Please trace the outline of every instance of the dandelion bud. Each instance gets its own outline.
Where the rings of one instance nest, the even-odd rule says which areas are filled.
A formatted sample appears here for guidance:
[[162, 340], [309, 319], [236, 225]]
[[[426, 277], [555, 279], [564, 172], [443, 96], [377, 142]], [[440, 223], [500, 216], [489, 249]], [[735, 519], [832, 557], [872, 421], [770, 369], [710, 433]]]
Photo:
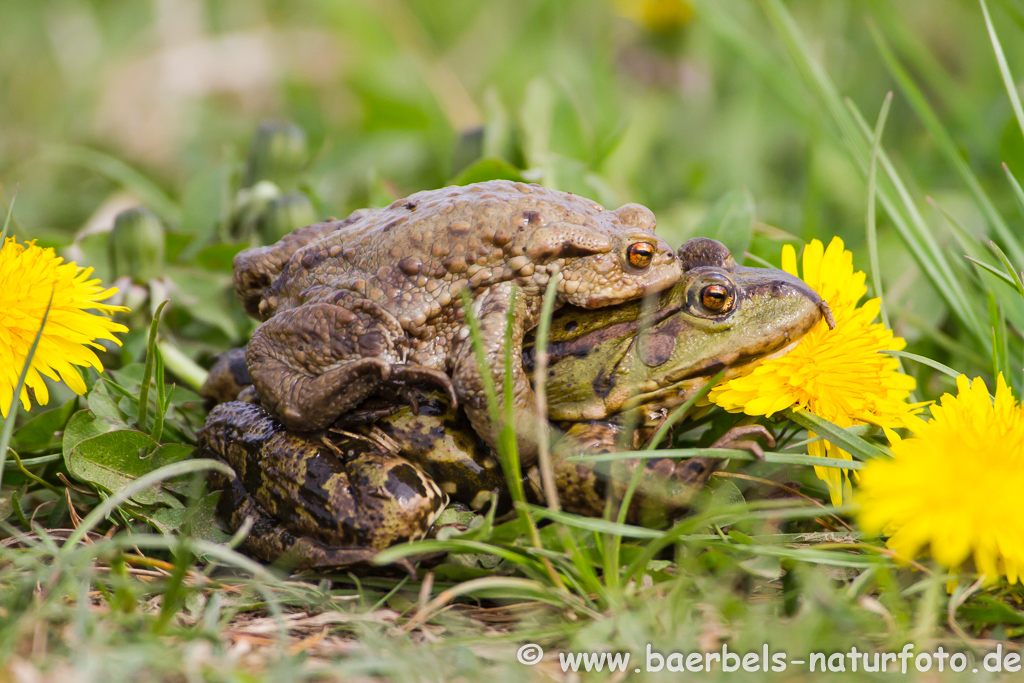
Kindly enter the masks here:
[[116, 277], [129, 276], [133, 281], [143, 283], [160, 276], [163, 271], [165, 256], [165, 236], [164, 229], [159, 219], [150, 211], [142, 206], [123, 211], [116, 216], [113, 229], [108, 237], [108, 251], [111, 267]]
[[296, 229], [316, 222], [318, 218], [311, 201], [304, 193], [294, 192], [275, 197], [269, 201], [259, 221], [259, 234], [264, 244], [272, 244]]
[[249, 187], [263, 180], [269, 180], [282, 187], [292, 186], [297, 175], [307, 163], [309, 156], [306, 135], [300, 127], [290, 122], [274, 120], [266, 120], [260, 124], [249, 147], [243, 187]]
[[261, 218], [273, 200], [281, 195], [280, 189], [272, 182], [263, 180], [250, 187], [239, 190], [236, 195], [230, 222], [230, 236], [235, 239], [250, 242], [256, 237], [257, 229]]

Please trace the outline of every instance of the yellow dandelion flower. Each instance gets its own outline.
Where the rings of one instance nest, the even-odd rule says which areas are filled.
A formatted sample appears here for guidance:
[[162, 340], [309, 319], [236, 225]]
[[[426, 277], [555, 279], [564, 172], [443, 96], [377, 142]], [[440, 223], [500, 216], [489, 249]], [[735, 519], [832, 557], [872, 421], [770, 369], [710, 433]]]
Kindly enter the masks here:
[[956, 569], [972, 556], [977, 572], [985, 574], [990, 583], [1004, 575], [1011, 585], [1019, 581], [1024, 570], [1024, 516], [1021, 512], [1020, 494], [1024, 489], [1024, 407], [1018, 404], [1000, 373], [993, 402], [981, 377], [970, 382], [963, 374], [957, 378], [958, 395], [944, 394], [940, 406], [931, 406], [931, 420], [914, 420], [912, 437], [892, 441], [893, 458], [870, 460], [862, 471], [855, 502], [859, 502], [858, 521], [865, 532], [886, 534], [888, 546], [910, 560], [927, 545], [932, 557], [945, 568]]
[[[823, 319], [786, 356], [761, 362], [751, 372], [717, 386], [710, 391], [709, 400], [733, 412], [768, 416], [791, 407], [805, 409], [842, 427], [871, 423], [884, 427], [905, 426], [907, 419], [919, 408], [906, 402], [915, 385], [914, 378], [900, 373], [897, 359], [880, 351], [904, 349], [906, 343], [880, 322], [874, 322], [880, 312], [880, 300], [876, 298], [857, 305], [867, 291], [864, 271], [854, 271], [851, 251], [845, 250], [843, 241], [835, 236], [826, 250], [820, 241], [814, 240], [804, 248], [802, 263], [802, 279], [828, 302], [835, 321], [835, 329], [830, 330]], [[832, 501], [836, 506], [851, 494], [847, 471], [836, 468], [815, 467], [816, 474], [828, 484]], [[816, 441], [808, 445], [810, 455], [849, 459], [853, 457], [830, 442]], [[799, 276], [795, 251], [791, 245], [784, 245], [782, 253], [782, 268], [793, 275]]]
[[693, 14], [693, 8], [690, 2], [683, 0], [616, 0], [614, 4], [619, 14], [655, 32], [671, 32], [686, 24], [691, 18]]
[[74, 262], [66, 263], [49, 248], [41, 248], [33, 242], [18, 244], [14, 238], [8, 238], [0, 249], [0, 411], [6, 418], [23, 365], [44, 317], [52, 291], [53, 297], [49, 314], [20, 397], [25, 409], [30, 409], [29, 387], [39, 404], [46, 404], [50, 397], [42, 376], [65, 382], [76, 394], [83, 394], [87, 388], [76, 366], [91, 366], [102, 372], [102, 364], [92, 348], [103, 349], [96, 340], [105, 339], [121, 344], [112, 333], [127, 332], [127, 328], [105, 317], [87, 312], [91, 309], [107, 315], [127, 308], [100, 303], [117, 292], [116, 288], [104, 289], [98, 279], [89, 279], [93, 269], [79, 267]]

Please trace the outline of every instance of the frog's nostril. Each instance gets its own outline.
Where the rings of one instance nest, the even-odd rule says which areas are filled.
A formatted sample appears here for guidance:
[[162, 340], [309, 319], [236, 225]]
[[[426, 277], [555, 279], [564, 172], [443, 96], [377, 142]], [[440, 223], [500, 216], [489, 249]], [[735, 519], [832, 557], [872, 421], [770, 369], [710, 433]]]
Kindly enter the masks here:
[[835, 329], [836, 323], [833, 315], [826, 301], [823, 299], [819, 301], [818, 305], [827, 324], [830, 330]]

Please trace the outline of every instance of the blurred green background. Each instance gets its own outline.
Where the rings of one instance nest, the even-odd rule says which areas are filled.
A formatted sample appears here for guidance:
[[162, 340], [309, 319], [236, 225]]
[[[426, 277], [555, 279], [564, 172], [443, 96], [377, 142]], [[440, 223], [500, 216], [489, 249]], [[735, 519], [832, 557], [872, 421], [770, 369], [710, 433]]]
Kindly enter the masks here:
[[[823, 108], [807, 89], [760, 4], [745, 1], [619, 0], [346, 0], [342, 1], [202, 0], [8, 0], [0, 4], [0, 199], [7, 203], [17, 188], [16, 233], [56, 247], [80, 241], [70, 252], [110, 281], [117, 276], [93, 235], [109, 229], [117, 212], [142, 201], [167, 225], [167, 272], [184, 294], [170, 320], [191, 356], [201, 357], [239, 341], [248, 330], [227, 289], [230, 257], [247, 240], [226, 228], [235, 218], [247, 147], [261, 119], [276, 118], [298, 123], [308, 138], [309, 159], [300, 175], [281, 184], [306, 195], [320, 218], [450, 183], [481, 158], [505, 160], [469, 174], [510, 173], [597, 199], [609, 207], [636, 200], [657, 212], [660, 233], [674, 245], [701, 231], [701, 220], [716, 201], [755, 207], [753, 254], [777, 263], [780, 241], [841, 236], [865, 270], [866, 183]], [[965, 0], [803, 0], [786, 3], [820, 65], [872, 123], [887, 91], [897, 90], [884, 142], [939, 246], [961, 262], [952, 229], [924, 197], [930, 196], [976, 236], [990, 229], [957, 172], [901, 92], [878, 46], [881, 39], [911, 75], [996, 206], [1019, 235], [1022, 227], [1001, 163], [1024, 178], [1024, 138], [1016, 125], [978, 4]], [[881, 277], [894, 327], [919, 351], [962, 369], [992, 369], [982, 344], [972, 356], [956, 341], [961, 331], [880, 210]], [[1024, 2], [993, 0], [991, 7], [1011, 69], [1024, 75]]]

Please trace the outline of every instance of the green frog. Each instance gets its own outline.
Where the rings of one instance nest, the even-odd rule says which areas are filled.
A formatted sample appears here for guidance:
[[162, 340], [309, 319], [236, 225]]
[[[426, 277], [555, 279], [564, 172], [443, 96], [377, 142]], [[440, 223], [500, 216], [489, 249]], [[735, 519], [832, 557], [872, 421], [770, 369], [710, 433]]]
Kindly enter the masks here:
[[[596, 467], [571, 455], [636, 449], [650, 437], [673, 408], [686, 401], [724, 370], [725, 379], [743, 373], [751, 363], [786, 352], [829, 311], [824, 301], [803, 282], [779, 270], [738, 266], [726, 248], [712, 239], [691, 239], [678, 250], [683, 275], [678, 283], [656, 297], [596, 310], [564, 307], [552, 319], [547, 360], [546, 387], [548, 417], [566, 436], [553, 444], [554, 482], [562, 508], [581, 515], [601, 515], [607, 495], [619, 499], [637, 466], [644, 468], [627, 520], [656, 526], [682, 514], [714, 468], [715, 459], [624, 459]], [[506, 479], [492, 449], [440, 392], [427, 392], [414, 406], [384, 395], [372, 397], [322, 431], [294, 432], [256, 402], [232, 401], [214, 407], [200, 435], [199, 449], [230, 464], [237, 476], [219, 482], [223, 489], [219, 510], [234, 530], [250, 518], [254, 524], [245, 544], [250, 553], [269, 561], [284, 557], [297, 569], [361, 565], [386, 546], [425, 537], [450, 499], [480, 510], [497, 494], [499, 507], [507, 506]], [[205, 393], [221, 401], [239, 396], [258, 402], [239, 352], [226, 354], [213, 370]], [[714, 446], [747, 448], [760, 453], [755, 436], [774, 446], [770, 433], [757, 424], [727, 432]], [[543, 500], [542, 478], [537, 464], [526, 469], [524, 487], [531, 498]], [[533, 345], [525, 343], [521, 365], [531, 376], [538, 359]]]

